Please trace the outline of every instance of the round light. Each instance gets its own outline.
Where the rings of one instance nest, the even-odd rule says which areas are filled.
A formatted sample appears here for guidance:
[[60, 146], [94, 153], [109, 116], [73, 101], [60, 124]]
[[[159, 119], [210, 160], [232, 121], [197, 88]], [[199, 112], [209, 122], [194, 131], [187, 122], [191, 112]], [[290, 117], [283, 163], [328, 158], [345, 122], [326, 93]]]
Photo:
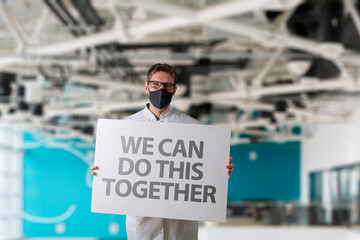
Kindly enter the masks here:
[[59, 223], [55, 225], [55, 232], [58, 234], [64, 234], [66, 230], [66, 225], [63, 223]]
[[255, 151], [251, 151], [249, 154], [249, 159], [253, 161], [255, 161], [257, 158], [257, 153]]
[[109, 233], [114, 235], [115, 234], [119, 233], [119, 225], [116, 223], [113, 222], [109, 224]]

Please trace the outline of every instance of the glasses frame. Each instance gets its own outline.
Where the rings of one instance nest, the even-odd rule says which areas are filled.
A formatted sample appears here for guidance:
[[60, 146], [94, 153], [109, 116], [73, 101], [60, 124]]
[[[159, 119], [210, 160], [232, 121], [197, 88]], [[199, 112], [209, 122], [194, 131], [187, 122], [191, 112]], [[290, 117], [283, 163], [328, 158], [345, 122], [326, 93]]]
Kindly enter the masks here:
[[[170, 91], [174, 91], [176, 86], [176, 84], [172, 83], [166, 83], [158, 81], [156, 81], [148, 80], [147, 82], [149, 86], [155, 89], [159, 89], [161, 88], [161, 84], [165, 90]], [[160, 84], [158, 88], [150, 86], [150, 84], [153, 82], [158, 83]], [[172, 89], [167, 89], [165, 86], [165, 84], [171, 85], [172, 87]]]

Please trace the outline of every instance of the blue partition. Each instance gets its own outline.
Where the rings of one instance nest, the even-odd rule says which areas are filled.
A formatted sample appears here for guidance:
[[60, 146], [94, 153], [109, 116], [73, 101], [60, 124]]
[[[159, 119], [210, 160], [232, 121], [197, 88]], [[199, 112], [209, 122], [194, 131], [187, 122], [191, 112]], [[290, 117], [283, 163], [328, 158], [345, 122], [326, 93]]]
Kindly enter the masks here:
[[90, 213], [92, 175], [90, 174], [89, 167], [93, 161], [94, 143], [86, 143], [75, 139], [63, 141], [55, 141], [49, 138], [36, 137], [28, 133], [25, 136], [24, 146], [26, 150], [24, 154], [24, 237], [90, 237], [126, 239], [125, 220], [125, 216], [104, 214]]
[[[104, 214], [90, 213], [92, 176], [88, 168], [93, 163], [94, 142], [87, 143], [77, 139], [63, 141], [46, 138], [28, 133], [24, 135], [24, 146], [26, 150], [24, 154], [24, 237], [89, 237], [126, 239], [125, 216]], [[229, 188], [228, 197], [230, 201], [255, 200], [298, 200], [300, 193], [300, 142], [291, 142], [281, 144], [271, 143], [245, 144], [231, 146], [231, 155], [234, 159], [235, 167], [229, 182]]]
[[[231, 147], [231, 156], [233, 156], [235, 166], [229, 182], [229, 186], [228, 197], [229, 201], [260, 200], [286, 201], [291, 200], [299, 200], [300, 196], [300, 142], [289, 142], [285, 143], [269, 143], [247, 144], [240, 144]], [[251, 155], [256, 159], [251, 160]]]

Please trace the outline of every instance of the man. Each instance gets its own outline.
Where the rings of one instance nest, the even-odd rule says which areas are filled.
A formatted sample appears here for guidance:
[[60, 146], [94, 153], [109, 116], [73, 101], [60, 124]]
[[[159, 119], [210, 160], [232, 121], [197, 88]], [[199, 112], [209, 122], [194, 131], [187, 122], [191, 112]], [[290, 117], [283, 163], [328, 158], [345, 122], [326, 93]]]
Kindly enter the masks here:
[[[171, 66], [167, 64], [155, 64], [148, 70], [147, 77], [147, 82], [144, 83], [145, 90], [149, 95], [150, 103], [146, 104], [144, 109], [128, 117], [124, 120], [131, 120], [155, 122], [166, 122], [192, 124], [198, 123], [198, 121], [183, 113], [176, 111], [170, 107], [170, 103], [176, 92], [177, 75], [175, 69]], [[129, 240], [137, 239], [138, 240], [146, 239], [161, 240], [193, 240], [197, 239], [198, 227], [198, 222], [194, 221], [171, 219], [154, 218], [148, 217], [127, 216], [126, 221], [127, 234]], [[233, 170], [232, 158], [229, 156], [229, 165], [227, 165], [228, 176], [230, 177], [230, 174]], [[99, 168], [96, 166], [91, 166], [92, 174], [96, 175], [95, 170]]]

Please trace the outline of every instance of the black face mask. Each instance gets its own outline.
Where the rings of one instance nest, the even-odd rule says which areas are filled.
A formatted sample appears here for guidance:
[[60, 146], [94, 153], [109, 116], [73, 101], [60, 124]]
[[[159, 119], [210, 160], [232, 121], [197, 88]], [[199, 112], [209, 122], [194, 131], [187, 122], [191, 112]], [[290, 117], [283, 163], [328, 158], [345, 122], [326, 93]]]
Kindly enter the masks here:
[[160, 109], [167, 107], [170, 103], [172, 99], [173, 93], [171, 92], [166, 91], [164, 88], [161, 88], [155, 91], [150, 91], [149, 98], [152, 105], [157, 108]]

